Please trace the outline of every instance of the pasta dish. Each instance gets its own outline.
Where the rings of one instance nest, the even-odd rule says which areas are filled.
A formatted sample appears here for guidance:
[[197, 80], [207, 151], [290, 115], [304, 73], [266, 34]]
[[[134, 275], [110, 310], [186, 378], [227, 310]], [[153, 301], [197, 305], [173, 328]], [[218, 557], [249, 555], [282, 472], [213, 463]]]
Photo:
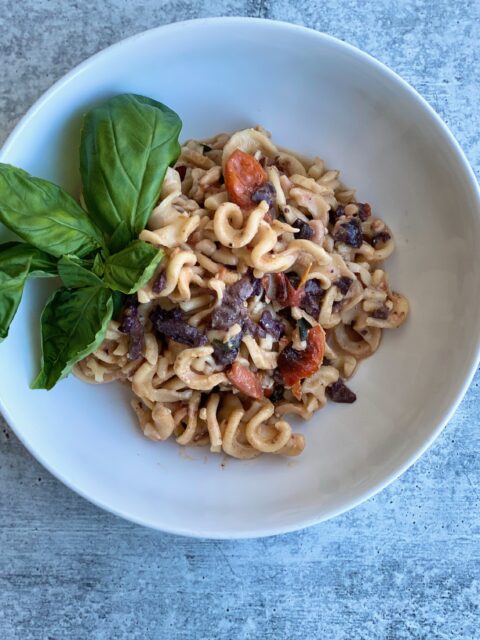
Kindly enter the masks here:
[[276, 146], [266, 131], [259, 127], [198, 141], [186, 141], [174, 166], [167, 169], [160, 197], [138, 238], [165, 253], [148, 282], [127, 299], [119, 316], [109, 322], [105, 337], [97, 349], [75, 364], [75, 374], [89, 383], [104, 383], [118, 380], [130, 384], [133, 394], [132, 405], [145, 437], [158, 441], [174, 438], [179, 445], [209, 446], [212, 452], [222, 452], [243, 460], [265, 453], [293, 456], [300, 454], [306, 445], [303, 434], [293, 432], [287, 415], [308, 419], [328, 402], [354, 403], [356, 395], [345, 383], [354, 373], [360, 362], [378, 349], [384, 329], [398, 328], [408, 316], [408, 299], [392, 290], [383, 263], [394, 250], [393, 234], [367, 203], [356, 202], [355, 192], [340, 182], [339, 171], [327, 169], [320, 157], [311, 160]]

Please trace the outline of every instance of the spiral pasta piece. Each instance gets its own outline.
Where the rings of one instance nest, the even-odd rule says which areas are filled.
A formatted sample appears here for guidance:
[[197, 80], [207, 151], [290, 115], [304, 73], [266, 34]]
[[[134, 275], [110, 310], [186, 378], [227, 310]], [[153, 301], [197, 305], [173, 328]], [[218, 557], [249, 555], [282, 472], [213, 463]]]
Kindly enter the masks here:
[[265, 453], [274, 453], [286, 446], [289, 441], [292, 434], [290, 425], [284, 420], [278, 421], [273, 425], [268, 425], [274, 427], [274, 436], [270, 434], [271, 429], [262, 430], [266, 422], [274, 414], [274, 407], [271, 402], [266, 401], [259, 408], [257, 412], [248, 422], [246, 426], [246, 437], [252, 447]]
[[257, 233], [261, 221], [269, 209], [268, 205], [265, 201], [261, 201], [257, 207], [246, 216], [237, 204], [227, 202], [219, 206], [215, 213], [214, 220], [214, 230], [218, 239], [225, 247], [234, 248], [243, 247], [250, 243]]
[[174, 366], [174, 370], [176, 374], [186, 385], [192, 389], [204, 391], [209, 391], [214, 387], [227, 381], [226, 375], [222, 372], [206, 374], [198, 373], [195, 369], [198, 360], [202, 360], [206, 356], [213, 354], [213, 348], [209, 346], [186, 349], [177, 356]]

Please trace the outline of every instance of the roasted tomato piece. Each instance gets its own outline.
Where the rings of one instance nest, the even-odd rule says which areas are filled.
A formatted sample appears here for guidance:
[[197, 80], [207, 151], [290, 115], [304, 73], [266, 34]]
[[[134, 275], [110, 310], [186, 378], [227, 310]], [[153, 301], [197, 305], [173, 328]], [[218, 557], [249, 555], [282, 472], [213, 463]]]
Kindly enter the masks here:
[[325, 346], [325, 333], [322, 327], [318, 325], [309, 330], [306, 349], [302, 351], [294, 349], [290, 343], [281, 353], [278, 359], [278, 367], [286, 385], [293, 387], [300, 380], [308, 377], [312, 375], [317, 371], [321, 364], [324, 356]]
[[267, 181], [267, 175], [263, 168], [255, 158], [239, 149], [236, 149], [227, 160], [224, 172], [224, 177], [226, 186], [230, 200], [242, 208], [252, 207], [255, 203], [252, 201], [252, 197], [259, 187]]
[[234, 362], [231, 368], [226, 373], [228, 379], [231, 383], [234, 386], [243, 393], [248, 396], [257, 399], [263, 398], [264, 394], [261, 384], [260, 377], [251, 371], [246, 367], [237, 362]]

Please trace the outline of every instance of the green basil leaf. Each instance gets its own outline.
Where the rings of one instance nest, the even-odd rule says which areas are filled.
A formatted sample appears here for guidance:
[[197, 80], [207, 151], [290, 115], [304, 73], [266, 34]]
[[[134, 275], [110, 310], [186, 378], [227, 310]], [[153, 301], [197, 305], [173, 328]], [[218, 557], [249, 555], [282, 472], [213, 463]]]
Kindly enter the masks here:
[[26, 261], [30, 261], [28, 276], [29, 278], [46, 277], [53, 277], [57, 276], [57, 260], [50, 255], [28, 244], [19, 242], [9, 242], [0, 244], [0, 253], [4, 262], [8, 260], [11, 264], [18, 263], [24, 264]]
[[56, 275], [56, 261], [51, 257], [35, 248], [23, 243], [9, 242], [0, 245], [0, 341], [7, 337], [10, 325], [15, 315], [22, 298], [24, 286], [29, 277], [48, 277]]
[[46, 180], [33, 177], [21, 169], [0, 162], [0, 221], [24, 240], [53, 256], [59, 257], [65, 254], [74, 254], [82, 257], [102, 246], [103, 240], [100, 232], [85, 212], [72, 197], [56, 185]]
[[127, 246], [132, 239], [132, 237], [126, 222], [124, 219], [116, 228], [112, 235], [108, 244], [111, 253], [115, 253], [121, 250]]
[[96, 275], [100, 278], [104, 275], [105, 265], [100, 253], [97, 253], [94, 258], [93, 263], [91, 269], [95, 275]]
[[9, 260], [4, 260], [0, 253], [0, 341], [7, 337], [10, 325], [15, 315], [21, 300], [25, 283], [28, 277], [29, 265], [28, 260], [25, 264], [17, 263], [11, 264]]
[[11, 248], [18, 246], [16, 245], [24, 244], [16, 241], [8, 241], [10, 242], [5, 242], [1, 244], [0, 245], [0, 251], [4, 251]]
[[178, 139], [182, 124], [177, 114], [161, 103], [149, 98], [133, 94], [121, 94], [108, 100], [86, 114], [83, 125], [80, 152], [80, 166], [85, 201], [90, 214], [106, 236], [111, 237], [113, 250], [117, 251], [139, 235], [144, 228], [153, 209], [158, 200], [166, 170], [179, 157], [180, 149]]
[[111, 292], [103, 287], [86, 287], [81, 289], [71, 290], [64, 288], [58, 289], [46, 304], [41, 317], [42, 339], [42, 369], [32, 385], [33, 389], [51, 389], [62, 378], [66, 376], [77, 362], [98, 348], [105, 336], [108, 324], [112, 316], [113, 306]]
[[93, 271], [93, 261], [87, 261], [72, 255], [66, 255], [61, 258], [58, 263], [58, 273], [66, 288], [74, 288], [94, 286], [102, 286], [103, 282]]
[[112, 291], [113, 308], [113, 312], [112, 317], [115, 320], [119, 320], [122, 310], [125, 304], [126, 299], [126, 295], [118, 291]]
[[153, 275], [164, 255], [163, 251], [156, 248], [152, 245], [139, 240], [135, 240], [127, 247], [121, 251], [108, 257], [105, 262], [105, 266], [104, 281], [106, 286], [126, 294], [130, 294], [134, 293], [148, 282]]

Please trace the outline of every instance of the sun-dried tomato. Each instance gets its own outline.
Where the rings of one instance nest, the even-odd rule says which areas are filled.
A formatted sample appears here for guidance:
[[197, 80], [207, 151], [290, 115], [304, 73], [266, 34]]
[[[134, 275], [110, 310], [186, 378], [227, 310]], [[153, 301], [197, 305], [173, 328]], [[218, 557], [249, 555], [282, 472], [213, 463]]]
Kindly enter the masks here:
[[246, 367], [235, 361], [230, 369], [226, 373], [228, 379], [231, 383], [234, 386], [247, 396], [257, 399], [261, 399], [264, 395], [261, 383], [260, 377], [251, 371]]
[[243, 208], [253, 207], [254, 203], [252, 197], [259, 187], [263, 185], [267, 180], [267, 174], [258, 161], [252, 156], [237, 148], [227, 160], [224, 172], [225, 183], [230, 200]]
[[278, 361], [278, 367], [286, 385], [293, 387], [300, 380], [311, 376], [317, 371], [321, 364], [323, 359], [325, 348], [325, 333], [321, 325], [317, 325], [309, 330], [307, 341], [307, 345], [305, 350], [301, 351], [294, 349], [290, 343], [280, 354]]

